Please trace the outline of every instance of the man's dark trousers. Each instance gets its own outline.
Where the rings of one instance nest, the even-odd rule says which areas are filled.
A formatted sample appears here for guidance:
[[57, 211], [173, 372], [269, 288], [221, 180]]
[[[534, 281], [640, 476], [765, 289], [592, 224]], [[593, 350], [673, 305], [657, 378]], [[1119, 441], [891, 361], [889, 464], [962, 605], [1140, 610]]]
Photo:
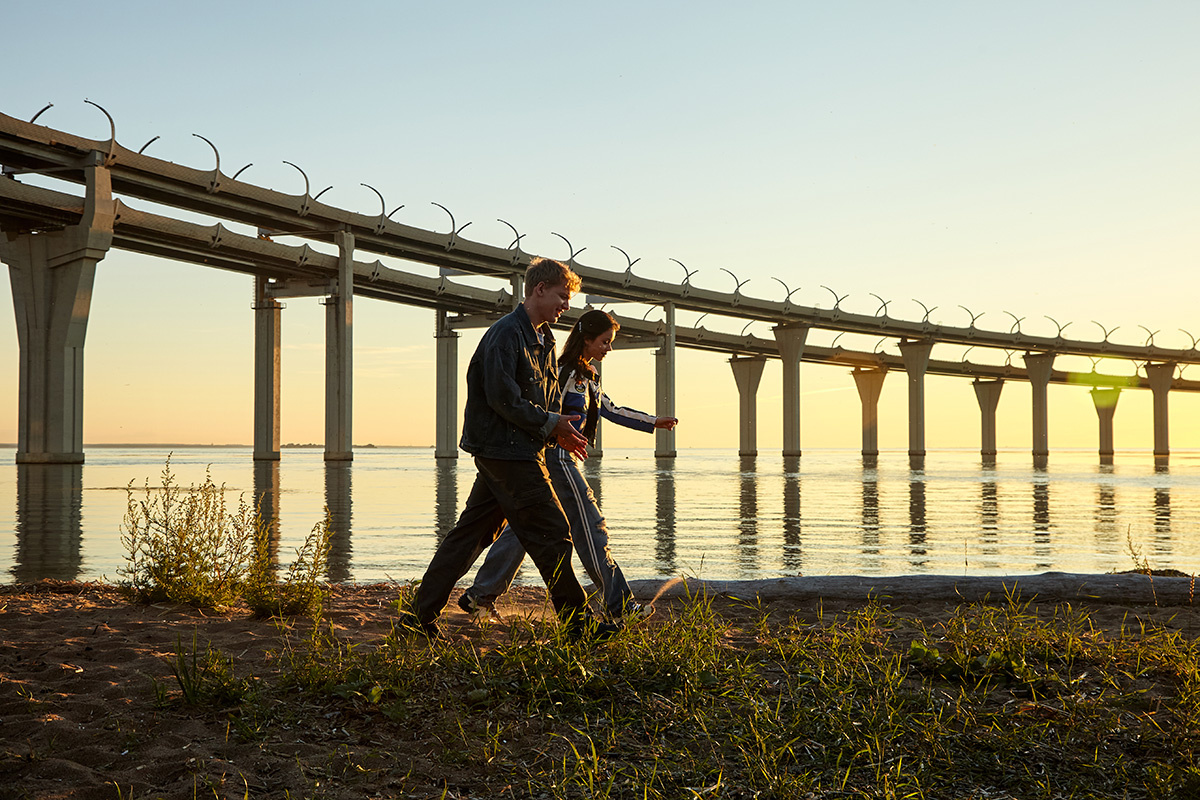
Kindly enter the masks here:
[[569, 618], [586, 607], [586, 596], [571, 567], [572, 546], [569, 523], [553, 490], [544, 461], [491, 459], [476, 456], [478, 474], [458, 523], [441, 542], [416, 592], [413, 611], [423, 624], [436, 620], [445, 606], [456, 583], [471, 567], [485, 548], [495, 541], [506, 519], [538, 569], [546, 585], [559, 618]]

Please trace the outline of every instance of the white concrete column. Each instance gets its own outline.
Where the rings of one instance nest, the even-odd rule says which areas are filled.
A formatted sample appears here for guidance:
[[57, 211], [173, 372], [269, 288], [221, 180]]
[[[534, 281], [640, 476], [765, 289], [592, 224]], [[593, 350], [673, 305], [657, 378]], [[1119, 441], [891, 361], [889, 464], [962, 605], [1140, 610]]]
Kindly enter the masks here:
[[453, 459], [458, 457], [458, 444], [457, 421], [459, 411], [457, 397], [458, 381], [457, 362], [459, 333], [450, 328], [447, 312], [439, 310], [435, 312], [435, 339], [436, 343], [435, 372], [435, 459]]
[[1165, 463], [1169, 456], [1168, 411], [1168, 394], [1173, 383], [1176, 364], [1168, 362], [1159, 364], [1147, 364], [1145, 369], [1153, 395], [1154, 423], [1154, 455], [1156, 463]]
[[899, 346], [908, 380], [909, 458], [923, 458], [925, 453], [924, 381], [933, 342], [924, 340], [900, 341]]
[[783, 456], [801, 456], [800, 418], [801, 411], [800, 396], [800, 364], [808, 331], [808, 326], [775, 326], [773, 330], [782, 360], [783, 392], [782, 408], [783, 418]]
[[1095, 387], [1090, 392], [1098, 416], [1099, 426], [1099, 455], [1101, 464], [1112, 464], [1114, 459], [1114, 417], [1121, 390], [1117, 388], [1103, 388]]
[[852, 373], [861, 402], [862, 410], [862, 453], [864, 457], [872, 458], [878, 456], [878, 403], [884, 379], [886, 375], [886, 369], [871, 369], [855, 368]]
[[510, 281], [512, 292], [512, 310], [516, 310], [517, 306], [523, 303], [525, 293], [524, 288], [525, 281], [523, 274], [516, 274], [511, 277]]
[[1048, 403], [1047, 390], [1053, 367], [1055, 353], [1026, 353], [1023, 357], [1032, 388], [1032, 408], [1033, 454], [1035, 466], [1043, 465], [1048, 458]]
[[326, 421], [324, 457], [326, 461], [349, 461], [353, 459], [352, 442], [353, 326], [353, 259], [355, 243], [353, 234], [339, 230], [334, 237], [339, 250], [339, 271], [336, 294], [326, 299]]
[[[664, 305], [665, 316], [664, 323], [664, 332], [660, 339], [660, 345], [656, 353], [656, 398], [655, 415], [661, 417], [674, 417], [676, 405], [676, 385], [675, 378], [676, 342], [675, 306], [669, 302]], [[674, 458], [676, 454], [675, 430], [655, 429], [655, 457], [660, 458]]]
[[973, 386], [981, 414], [981, 455], [986, 459], [994, 459], [997, 453], [997, 444], [996, 413], [1000, 396], [1004, 383], [1004, 379], [986, 380], [974, 379]]
[[756, 393], [766, 361], [765, 357], [738, 357], [734, 356], [730, 361], [739, 392], [739, 456], [757, 456], [756, 435], [757, 419]]
[[112, 242], [115, 205], [112, 199], [110, 173], [102, 166], [85, 167], [86, 197], [80, 223], [58, 230], [35, 233], [7, 229], [0, 237], [0, 259], [9, 266], [19, 350], [17, 463], [83, 463], [83, 429], [84, 346], [97, 261], [103, 259]]
[[281, 396], [281, 315], [282, 304], [267, 293], [268, 280], [260, 276], [255, 278], [254, 326], [254, 460], [278, 461], [280, 456], [281, 430], [280, 426]]

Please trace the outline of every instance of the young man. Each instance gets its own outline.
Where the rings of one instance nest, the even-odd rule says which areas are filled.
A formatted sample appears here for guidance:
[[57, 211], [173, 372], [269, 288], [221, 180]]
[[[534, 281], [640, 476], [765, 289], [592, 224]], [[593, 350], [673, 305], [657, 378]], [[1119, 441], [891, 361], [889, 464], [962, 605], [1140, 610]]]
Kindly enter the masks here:
[[478, 474], [458, 523], [439, 545], [416, 592], [411, 612], [400, 623], [432, 637], [438, 635], [437, 621], [457, 581], [469, 570], [484, 549], [495, 541], [506, 519], [541, 573], [557, 613], [571, 637], [610, 635], [616, 627], [588, 620], [586, 596], [570, 566], [572, 547], [569, 523], [553, 491], [544, 456], [547, 439], [556, 438], [558, 446], [584, 457], [587, 442], [570, 423], [579, 417], [560, 415], [555, 341], [549, 326], [570, 306], [570, 298], [580, 287], [580, 278], [565, 265], [549, 259], [534, 259], [526, 272], [524, 303], [489, 327], [480, 342], [467, 369], [467, 392], [461, 448], [475, 457]]

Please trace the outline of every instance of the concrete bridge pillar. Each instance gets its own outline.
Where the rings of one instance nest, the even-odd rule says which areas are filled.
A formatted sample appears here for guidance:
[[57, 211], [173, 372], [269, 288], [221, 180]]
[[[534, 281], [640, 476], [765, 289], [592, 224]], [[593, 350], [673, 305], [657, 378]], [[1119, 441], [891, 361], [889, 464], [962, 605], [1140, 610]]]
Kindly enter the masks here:
[[83, 463], [84, 346], [96, 265], [105, 256], [112, 242], [115, 211], [109, 170], [101, 166], [85, 167], [86, 197], [80, 223], [60, 230], [34, 233], [27, 230], [6, 230], [0, 237], [0, 259], [9, 266], [19, 349], [17, 463]]
[[808, 326], [781, 326], [773, 327], [783, 366], [783, 457], [801, 456], [800, 423], [800, 364], [808, 331]]
[[738, 357], [734, 356], [730, 361], [739, 392], [740, 403], [739, 416], [739, 456], [757, 456], [756, 437], [756, 393], [766, 361], [765, 357]]
[[512, 290], [512, 310], [516, 310], [517, 306], [523, 303], [525, 293], [524, 290], [524, 274], [516, 274], [511, 277], [510, 282]]
[[1055, 353], [1027, 353], [1023, 356], [1032, 389], [1032, 417], [1033, 441], [1032, 450], [1035, 467], [1044, 467], [1048, 459], [1048, 400], [1047, 391], [1055, 357]]
[[325, 448], [324, 457], [326, 461], [349, 461], [353, 459], [352, 432], [353, 339], [352, 335], [353, 279], [353, 258], [355, 243], [353, 234], [346, 231], [337, 231], [334, 236], [339, 252], [339, 271], [336, 294], [326, 299], [326, 369]]
[[973, 386], [981, 412], [981, 455], [985, 461], [990, 461], [994, 463], [997, 453], [996, 434], [996, 412], [1004, 381], [1003, 379], [987, 380], [974, 379]]
[[457, 393], [458, 383], [457, 364], [459, 334], [450, 327], [447, 312], [439, 310], [435, 312], [435, 339], [436, 343], [435, 372], [435, 459], [453, 459], [458, 457], [458, 445], [457, 422], [458, 408]]
[[1169, 456], [1168, 413], [1168, 394], [1174, 380], [1175, 364], [1169, 362], [1158, 364], [1147, 364], [1145, 369], [1153, 395], [1154, 423], [1154, 455], [1156, 464], [1166, 464]]
[[924, 379], [933, 343], [925, 340], [901, 341], [899, 347], [908, 379], [909, 455], [911, 468], [921, 468], [925, 453], [924, 383]]
[[852, 373], [862, 405], [862, 453], [865, 461], [874, 460], [878, 455], [878, 402], [887, 368], [875, 368], [871, 369], [855, 368]]
[[1099, 420], [1099, 456], [1101, 464], [1112, 464], [1114, 460], [1114, 417], [1120, 394], [1120, 388], [1103, 388], [1095, 387], [1090, 392]]
[[253, 459], [257, 461], [276, 461], [280, 460], [281, 358], [281, 314], [282, 304], [268, 294], [268, 279], [260, 276], [255, 278], [255, 297], [254, 310], [255, 322], [254, 361], [254, 442]]
[[[660, 338], [660, 346], [656, 352], [656, 415], [662, 417], [674, 417], [676, 405], [675, 363], [676, 359], [676, 340], [675, 307], [673, 303], [665, 303], [664, 333]], [[655, 457], [660, 458], [676, 458], [675, 430], [655, 429]]]

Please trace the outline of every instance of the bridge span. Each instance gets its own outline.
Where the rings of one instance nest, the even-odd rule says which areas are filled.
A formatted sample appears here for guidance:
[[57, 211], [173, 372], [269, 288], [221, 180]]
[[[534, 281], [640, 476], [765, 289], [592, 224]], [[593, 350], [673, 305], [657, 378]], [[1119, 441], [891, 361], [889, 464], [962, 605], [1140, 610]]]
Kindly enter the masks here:
[[[378, 216], [323, 205], [316, 196], [283, 194], [224, 175], [217, 150], [214, 170], [196, 170], [126, 149], [117, 142], [114, 121], [108, 142], [87, 139], [0, 114], [0, 259], [9, 266], [20, 346], [18, 463], [79, 463], [83, 461], [83, 348], [96, 265], [112, 247], [252, 275], [255, 289], [254, 459], [279, 459], [281, 298], [320, 295], [326, 304], [326, 460], [352, 460], [352, 306], [355, 295], [431, 309], [435, 314], [437, 408], [436, 457], [457, 457], [457, 342], [460, 329], [489, 324], [523, 297], [522, 277], [532, 255], [522, 250], [519, 230], [505, 248], [464, 239], [452, 213], [446, 234], [392, 221], [382, 194]], [[1024, 334], [1018, 319], [1008, 332], [976, 327], [974, 314], [968, 327], [890, 317], [884, 301], [874, 315], [807, 306], [791, 303], [792, 290], [781, 302], [743, 295], [741, 280], [730, 294], [693, 286], [686, 265], [679, 284], [636, 276], [633, 260], [620, 272], [588, 266], [567, 241], [569, 261], [596, 302], [630, 302], [662, 307], [663, 319], [653, 322], [621, 314], [621, 345], [656, 348], [656, 413], [675, 415], [675, 351], [683, 346], [728, 354], [740, 397], [739, 450], [744, 456], [757, 453], [757, 388], [768, 359], [780, 359], [783, 371], [783, 453], [800, 456], [800, 362], [850, 366], [862, 404], [862, 450], [867, 458], [878, 453], [878, 398], [888, 371], [903, 371], [908, 388], [909, 456], [918, 465], [925, 455], [924, 377], [928, 374], [971, 378], [981, 411], [981, 452], [986, 459], [996, 456], [996, 408], [1005, 380], [1028, 381], [1033, 387], [1032, 420], [1035, 464], [1048, 456], [1047, 386], [1058, 382], [1090, 387], [1098, 416], [1101, 460], [1113, 457], [1113, 415], [1122, 389], [1148, 389], [1154, 396], [1154, 455], [1161, 464], [1169, 458], [1168, 393], [1200, 391], [1200, 383], [1177, 375], [1179, 368], [1200, 362], [1196, 339], [1187, 349], [1118, 343], [1067, 338], [1062, 324], [1054, 338]], [[899, 354], [806, 344], [812, 328], [874, 336], [895, 342]], [[1064, 371], [1053, 366], [1059, 355], [1125, 360], [1141, 366], [1135, 375]], [[746, 322], [739, 335], [676, 324], [679, 309]], [[932, 358], [937, 344], [1007, 352], [1003, 364]], [[207, 226], [138, 209], [115, 195], [144, 200], [221, 220]], [[363, 252], [439, 267], [439, 277], [428, 277], [356, 258]], [[83, 196], [31, 184], [22, 178], [35, 175], [85, 187]], [[658, 430], [655, 455], [675, 457], [675, 431]], [[497, 279], [501, 288], [487, 289], [454, 279], [461, 275]], [[744, 332], [755, 321], [772, 324], [772, 339]], [[248, 225], [254, 233], [241, 233], [226, 225]], [[1012, 365], [1012, 353], [1022, 353], [1020, 366]], [[299, 246], [274, 239], [301, 239]]]

